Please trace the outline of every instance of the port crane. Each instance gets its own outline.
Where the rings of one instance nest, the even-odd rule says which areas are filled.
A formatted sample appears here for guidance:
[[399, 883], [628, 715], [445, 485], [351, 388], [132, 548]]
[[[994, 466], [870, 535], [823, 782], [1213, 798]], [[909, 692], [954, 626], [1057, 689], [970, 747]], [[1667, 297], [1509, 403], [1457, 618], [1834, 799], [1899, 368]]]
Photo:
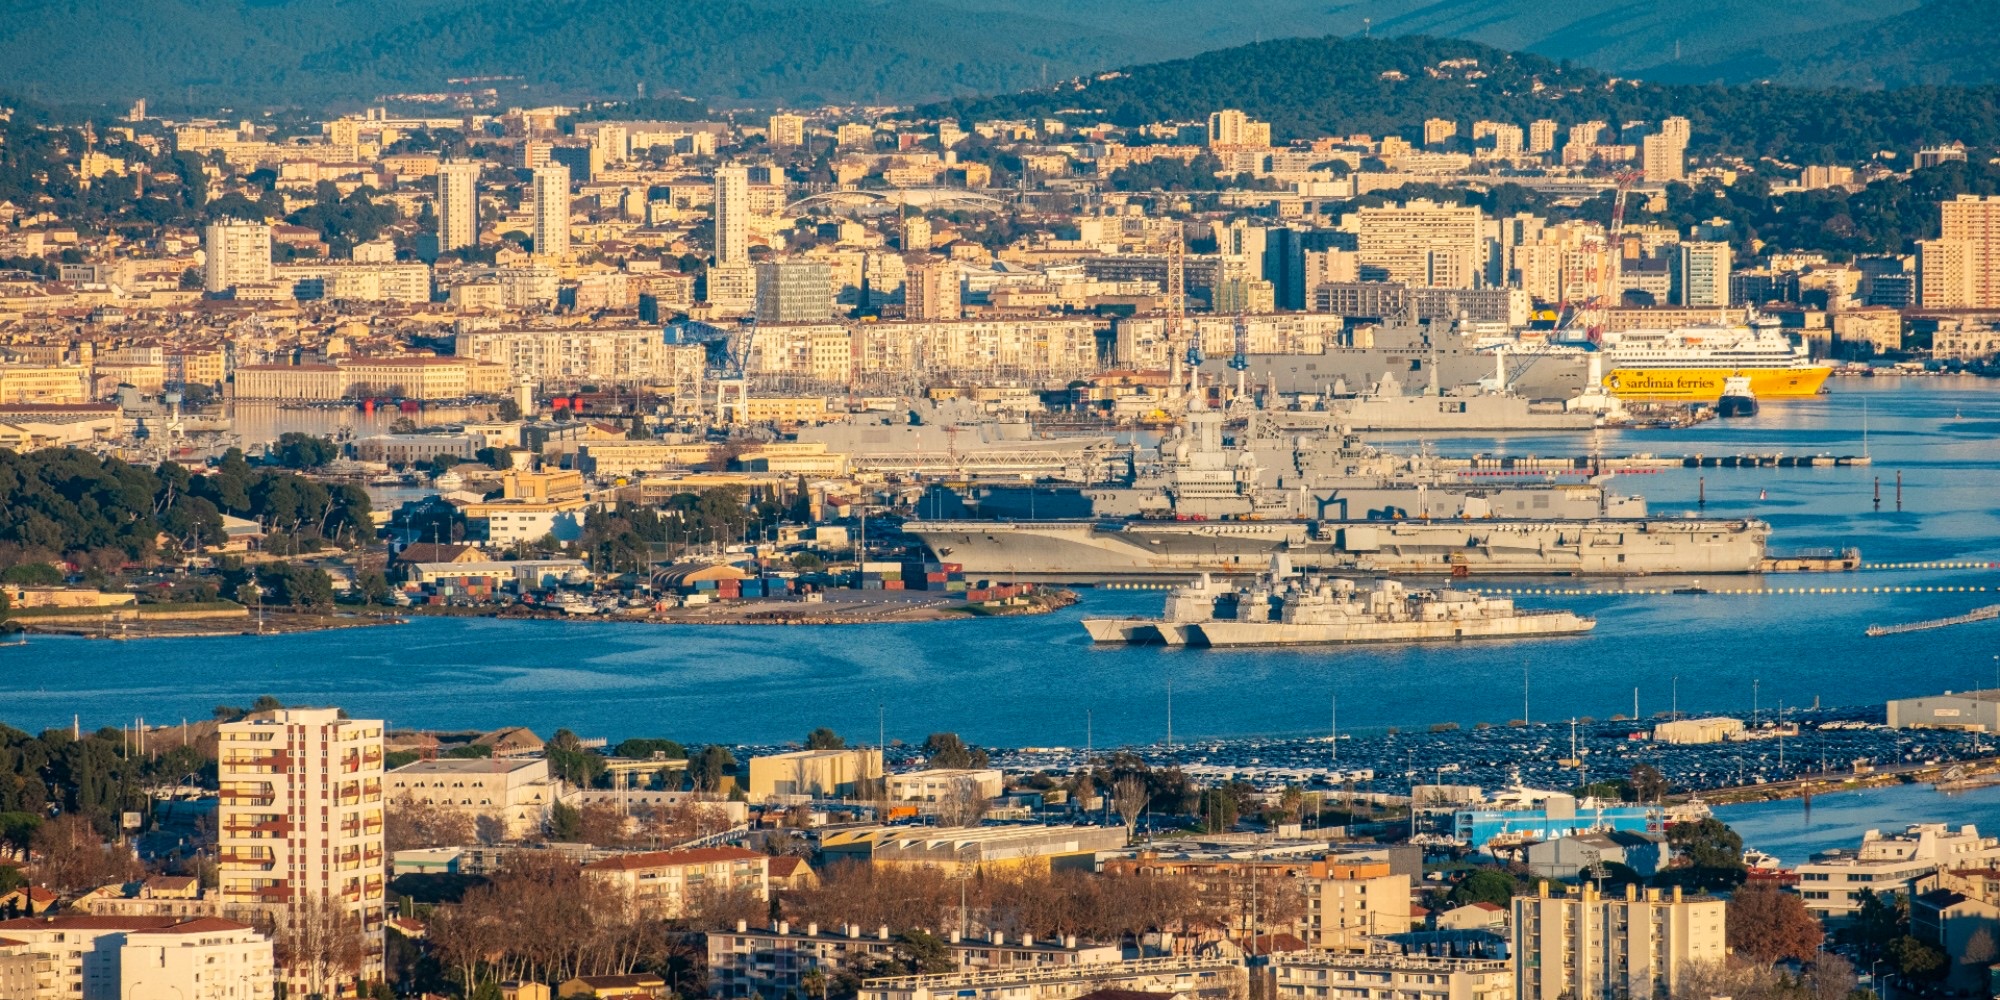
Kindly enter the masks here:
[[723, 362], [720, 375], [716, 380], [716, 422], [726, 425], [748, 420], [749, 382], [747, 368], [754, 342], [756, 327], [754, 321], [746, 321], [740, 325], [740, 336], [731, 336], [724, 341]]

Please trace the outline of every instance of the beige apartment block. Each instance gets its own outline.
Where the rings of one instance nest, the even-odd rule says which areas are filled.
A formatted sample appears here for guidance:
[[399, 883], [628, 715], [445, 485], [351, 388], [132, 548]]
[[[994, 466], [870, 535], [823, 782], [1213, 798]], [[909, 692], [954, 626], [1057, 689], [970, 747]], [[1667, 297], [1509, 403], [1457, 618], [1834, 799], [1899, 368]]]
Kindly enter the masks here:
[[1410, 907], [1411, 880], [1407, 874], [1392, 874], [1388, 862], [1364, 862], [1360, 863], [1325, 863], [1323, 876], [1318, 870], [1308, 895], [1303, 937], [1315, 948], [1330, 950], [1366, 950], [1369, 938], [1408, 932], [1411, 926]]
[[621, 894], [632, 916], [674, 920], [684, 914], [692, 896], [706, 892], [734, 893], [746, 892], [758, 899], [769, 899], [769, 856], [732, 845], [691, 850], [619, 854], [582, 866], [585, 876], [610, 886]]
[[1385, 269], [1389, 280], [1416, 286], [1473, 288], [1484, 270], [1483, 213], [1478, 207], [1441, 204], [1419, 199], [1400, 206], [1361, 207], [1356, 213], [1359, 259], [1362, 264]]
[[1514, 994], [1520, 1000], [1611, 1000], [1615, 998], [1677, 995], [1688, 972], [1696, 966], [1721, 963], [1727, 955], [1725, 902], [1709, 896], [1683, 896], [1679, 888], [1666, 892], [1629, 886], [1622, 896], [1603, 896], [1588, 884], [1562, 895], [1551, 894], [1549, 883], [1542, 884], [1538, 895], [1513, 898], [1512, 939], [1516, 980]]
[[[339, 912], [364, 942], [361, 976], [380, 977], [384, 912], [383, 722], [347, 719], [331, 708], [282, 710], [219, 726], [218, 776], [221, 799], [218, 816], [217, 875], [223, 906], [259, 908], [282, 922], [307, 921], [316, 913]], [[286, 982], [304, 993], [321, 991], [325, 984], [312, 982], [303, 969], [286, 969]]]
[[1275, 986], [1274, 1000], [1413, 1000], [1512, 1000], [1514, 993], [1514, 972], [1509, 962], [1502, 960], [1436, 958], [1390, 954], [1354, 954], [1339, 951], [1274, 952], [1269, 959]]

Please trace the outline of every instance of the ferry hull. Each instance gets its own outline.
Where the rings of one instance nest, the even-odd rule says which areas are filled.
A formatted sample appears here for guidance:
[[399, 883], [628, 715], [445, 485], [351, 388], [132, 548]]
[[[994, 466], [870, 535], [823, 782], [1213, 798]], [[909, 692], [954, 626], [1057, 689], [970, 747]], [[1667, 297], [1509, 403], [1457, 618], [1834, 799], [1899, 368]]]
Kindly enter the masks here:
[[1832, 370], [1828, 367], [1727, 369], [1723, 368], [1651, 368], [1619, 367], [1604, 375], [1603, 385], [1607, 391], [1622, 398], [1660, 400], [1713, 401], [1721, 399], [1727, 378], [1740, 375], [1749, 379], [1753, 395], [1763, 398], [1808, 397], [1818, 394]]
[[1204, 572], [1231, 577], [1262, 573], [1274, 555], [1284, 554], [1300, 572], [1347, 572], [1384, 575], [1479, 576], [1514, 575], [1632, 576], [1678, 574], [1746, 574], [1760, 572], [1771, 528], [1764, 521], [1652, 518], [1566, 521], [1479, 520], [1354, 522], [1254, 521], [1096, 523], [1087, 521], [997, 522], [913, 521], [904, 526], [940, 558], [962, 563], [967, 576], [1005, 580], [1084, 583], [1155, 577], [1183, 578]]
[[1595, 621], [1566, 611], [1488, 619], [1383, 622], [1363, 621], [1341, 624], [1219, 621], [1202, 622], [1191, 625], [1190, 645], [1218, 648], [1250, 646], [1333, 645], [1548, 638], [1582, 634], [1594, 628]]

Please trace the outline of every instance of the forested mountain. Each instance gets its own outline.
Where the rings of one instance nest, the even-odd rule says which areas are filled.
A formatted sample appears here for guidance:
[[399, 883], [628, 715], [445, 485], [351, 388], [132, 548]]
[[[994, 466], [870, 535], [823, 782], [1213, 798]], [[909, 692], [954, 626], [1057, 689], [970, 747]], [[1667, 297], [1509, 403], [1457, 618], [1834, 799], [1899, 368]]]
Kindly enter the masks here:
[[1932, 0], [1921, 8], [1866, 23], [1826, 26], [1751, 41], [1697, 57], [1665, 63], [1646, 72], [1648, 78], [1679, 81], [1768, 80], [1778, 83], [1876, 88], [2000, 82], [2000, 62], [1992, 59], [1992, 40], [2000, 36], [2000, 5], [1988, 0]]
[[[1235, 107], [1272, 122], [1277, 139], [1366, 132], [1416, 134], [1429, 116], [1468, 121], [1485, 118], [1522, 124], [1543, 117], [1561, 122], [1649, 120], [1682, 114], [1692, 121], [1697, 150], [1828, 163], [1863, 159], [1880, 150], [1908, 150], [1919, 144], [1954, 139], [1976, 144], [2000, 144], [2000, 87], [1914, 88], [1885, 91], [1746, 86], [1663, 85], [1616, 79], [1600, 71], [1457, 40], [1407, 36], [1393, 39], [1285, 39], [1133, 68], [1055, 87], [1010, 96], [965, 100], [926, 109], [970, 118], [1044, 116], [1070, 111], [1076, 120], [1133, 124], [1165, 120], [1200, 120], [1216, 108]], [[1476, 67], [1440, 68], [1450, 60], [1477, 60]]]
[[[362, 101], [387, 92], [447, 90], [451, 77], [510, 76], [508, 103], [649, 91], [748, 102], [899, 102], [1018, 90], [1117, 65], [1143, 63], [1271, 38], [1361, 34], [1454, 36], [1625, 72], [1664, 64], [1701, 81], [1723, 71], [1769, 75], [1773, 66], [1809, 79], [1829, 58], [1798, 33], [1858, 24], [1892, 33], [1919, 0], [1677, 0], [1672, 4], [1609, 0], [1075, 0], [1056, 5], [1029, 0], [270, 0], [18, 0], [0, 22], [0, 88], [49, 105], [150, 98], [156, 107], [240, 102], [239, 106]], [[1966, 57], [1950, 62], [1949, 80], [1990, 79], [1991, 67]], [[1976, 13], [1984, 0], [1937, 0]], [[1879, 55], [1842, 46], [1845, 60]]]

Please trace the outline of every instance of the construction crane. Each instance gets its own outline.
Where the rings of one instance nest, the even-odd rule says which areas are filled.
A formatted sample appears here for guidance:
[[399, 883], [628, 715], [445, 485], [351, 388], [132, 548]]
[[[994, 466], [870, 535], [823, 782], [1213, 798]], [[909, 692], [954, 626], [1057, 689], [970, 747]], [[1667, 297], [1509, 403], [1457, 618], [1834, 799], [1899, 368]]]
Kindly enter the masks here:
[[1234, 354], [1229, 363], [1229, 368], [1241, 372], [1248, 370], [1249, 364], [1247, 357], [1249, 342], [1249, 329], [1243, 303], [1239, 301], [1234, 316]]
[[1170, 223], [1167, 257], [1166, 293], [1168, 299], [1165, 336], [1171, 367], [1170, 385], [1177, 391], [1183, 380], [1182, 363], [1197, 368], [1201, 362], [1199, 345], [1190, 341], [1186, 330], [1185, 239], [1182, 223], [1176, 220]]
[[1618, 263], [1623, 256], [1622, 237], [1624, 218], [1629, 191], [1643, 175], [1637, 172], [1622, 171], [1614, 174], [1615, 192], [1607, 235], [1601, 237], [1594, 235], [1584, 237], [1582, 252], [1585, 273], [1581, 291], [1581, 301], [1570, 303], [1571, 319], [1562, 325], [1566, 328], [1581, 324], [1592, 344], [1601, 341], [1606, 321], [1606, 310], [1618, 294]]

